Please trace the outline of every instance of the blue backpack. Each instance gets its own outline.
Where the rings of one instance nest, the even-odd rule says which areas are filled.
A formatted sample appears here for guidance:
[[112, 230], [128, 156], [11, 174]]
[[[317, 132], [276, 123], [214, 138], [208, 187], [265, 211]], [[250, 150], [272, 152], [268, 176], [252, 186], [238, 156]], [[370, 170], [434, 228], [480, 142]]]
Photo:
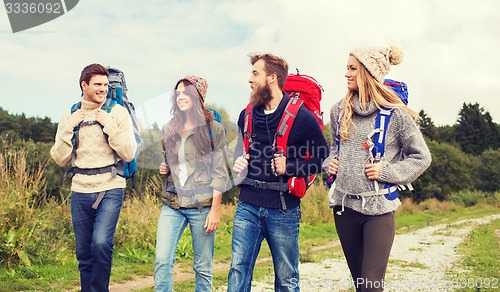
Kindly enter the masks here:
[[[68, 171], [72, 177], [77, 173], [90, 175], [111, 172], [113, 176], [118, 175], [128, 179], [133, 177], [134, 173], [138, 170], [137, 157], [142, 140], [140, 134], [140, 130], [137, 118], [136, 117], [134, 105], [128, 100], [127, 93], [127, 88], [123, 71], [116, 68], [107, 67], [109, 74], [108, 78], [109, 82], [109, 87], [106, 99], [101, 109], [109, 113], [117, 103], [127, 109], [131, 118], [133, 126], [135, 139], [138, 146], [135, 157], [131, 162], [126, 162], [123, 160], [118, 161], [118, 157], [115, 151], [113, 151], [114, 159], [114, 164], [106, 167], [90, 169], [80, 169], [75, 166], [76, 152], [78, 145], [78, 140], [79, 131], [82, 126], [86, 126], [96, 124], [96, 121], [90, 121], [81, 123], [73, 129], [72, 146], [73, 144], [72, 159], [72, 166]], [[71, 108], [71, 114], [81, 108], [81, 102], [77, 102]], [[108, 140], [108, 136], [104, 134], [106, 141]]]
[[[226, 143], [225, 148], [223, 152], [223, 157], [225, 161], [226, 167], [228, 168], [229, 180], [230, 183], [232, 188], [235, 186], [233, 177], [231, 169], [231, 164], [227, 156], [227, 149], [229, 146], [229, 141], [226, 135]], [[222, 117], [218, 111], [214, 109], [210, 108], [206, 108], [212, 112], [215, 121], [221, 124], [223, 123]], [[211, 140], [212, 150], [214, 150], [214, 145], [212, 132], [209, 126], [209, 136]], [[227, 135], [225, 127], [224, 131]]]
[[408, 104], [408, 89], [406, 83], [390, 79], [385, 79], [384, 81], [384, 85], [388, 86], [390, 88], [398, 95], [402, 102], [406, 105]]
[[206, 108], [210, 111], [211, 111], [214, 116], [214, 120], [222, 124], [222, 117], [218, 111], [214, 109], [210, 108]]
[[[374, 134], [372, 140], [373, 145], [368, 145], [372, 152], [374, 162], [379, 162], [384, 155], [385, 147], [386, 129], [392, 116], [393, 109], [383, 107], [379, 111], [375, 120], [375, 125]], [[408, 103], [408, 92], [407, 85], [403, 82], [397, 81], [390, 79], [385, 79], [383, 83], [394, 91], [406, 106]], [[385, 190], [384, 195], [388, 200], [395, 200], [398, 196], [398, 189], [404, 190], [407, 186], [411, 191], [412, 189], [411, 185], [403, 186], [396, 186], [392, 184], [386, 183], [384, 187]], [[335, 180], [335, 175], [330, 175], [325, 183], [329, 189], [333, 184]], [[340, 149], [340, 140], [339, 129], [337, 128], [335, 139], [338, 152]]]

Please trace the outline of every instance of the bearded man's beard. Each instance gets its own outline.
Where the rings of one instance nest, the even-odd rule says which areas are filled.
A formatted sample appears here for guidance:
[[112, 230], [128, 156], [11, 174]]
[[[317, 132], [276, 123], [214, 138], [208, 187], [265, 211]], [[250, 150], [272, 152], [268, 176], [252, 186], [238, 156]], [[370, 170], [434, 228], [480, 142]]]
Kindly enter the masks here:
[[272, 97], [271, 90], [268, 84], [267, 84], [263, 87], [258, 88], [251, 93], [250, 102], [252, 104], [255, 106], [261, 106], [266, 104], [272, 100]]

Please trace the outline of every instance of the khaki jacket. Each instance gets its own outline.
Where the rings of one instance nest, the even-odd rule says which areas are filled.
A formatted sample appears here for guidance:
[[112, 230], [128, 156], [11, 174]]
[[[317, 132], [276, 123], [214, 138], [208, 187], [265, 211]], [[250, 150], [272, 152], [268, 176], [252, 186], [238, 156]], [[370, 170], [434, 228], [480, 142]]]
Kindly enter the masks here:
[[[221, 123], [214, 121], [211, 124], [214, 149], [211, 153], [203, 155], [196, 147], [194, 143], [194, 129], [187, 137], [185, 143], [185, 157], [188, 177], [183, 187], [180, 187], [179, 172], [179, 164], [174, 162], [179, 160], [172, 157], [178, 154], [170, 153], [166, 153], [168, 166], [170, 170], [167, 180], [167, 191], [163, 191], [162, 196], [162, 202], [167, 205], [175, 209], [182, 208], [196, 208], [210, 206], [212, 205], [213, 188], [224, 193], [227, 189], [229, 175], [224, 158], [224, 151], [226, 151], [226, 138], [224, 129]], [[178, 153], [182, 141], [176, 141], [176, 153]], [[168, 123], [165, 128], [165, 134], [172, 124]]]

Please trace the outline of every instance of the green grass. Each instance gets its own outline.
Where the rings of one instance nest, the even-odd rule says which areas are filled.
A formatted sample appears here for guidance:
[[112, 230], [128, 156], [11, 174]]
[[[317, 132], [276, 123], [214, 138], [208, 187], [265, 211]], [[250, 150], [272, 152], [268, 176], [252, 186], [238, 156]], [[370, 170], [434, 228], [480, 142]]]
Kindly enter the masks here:
[[332, 216], [332, 223], [324, 223], [315, 225], [311, 225], [306, 223], [302, 223], [301, 225], [299, 237], [299, 246], [302, 248], [317, 246], [323, 245], [333, 240], [338, 239], [335, 227], [333, 223], [333, 214]]
[[[412, 231], [420, 228], [445, 223], [455, 226], [453, 222], [466, 219], [478, 218], [499, 213], [499, 209], [487, 206], [479, 206], [468, 208], [460, 208], [442, 211], [436, 210], [422, 210], [418, 213], [410, 214], [398, 214], [396, 218], [398, 233], [402, 233]], [[301, 262], [321, 262], [324, 258], [344, 257], [340, 245], [335, 246], [332, 248], [315, 250], [316, 247], [328, 244], [338, 239], [333, 223], [328, 223], [313, 225], [301, 223], [299, 243], [301, 250]], [[274, 276], [272, 262], [269, 261], [255, 265], [253, 277], [253, 281], [261, 281]], [[227, 271], [214, 274], [214, 288], [227, 285]], [[194, 290], [194, 280], [188, 280], [174, 284], [175, 289], [182, 291], [190, 291]], [[404, 262], [400, 261], [392, 264], [410, 268], [425, 268], [425, 266], [417, 263]], [[264, 242], [258, 258], [268, 256], [269, 252], [267, 245]], [[498, 248], [494, 251], [498, 256]], [[144, 291], [153, 291], [151, 290], [141, 290]], [[444, 209], [448, 209], [445, 205]]]
[[[129, 260], [119, 259], [114, 258], [112, 270], [111, 283], [121, 283], [132, 280], [138, 277], [143, 277], [150, 276], [154, 268], [154, 264], [150, 263], [144, 264], [146, 263], [130, 262]], [[150, 256], [154, 259], [154, 255]]]
[[[12, 270], [0, 270], [0, 291], [58, 291], [74, 287], [78, 282], [78, 273], [76, 260], [72, 258], [67, 261], [66, 265], [46, 266], [35, 266]], [[396, 218], [398, 233], [402, 233], [432, 225], [446, 223], [451, 225], [458, 220], [487, 216], [500, 211], [496, 208], [482, 206], [482, 207], [461, 208], [456, 210], [447, 211], [425, 210], [411, 214], [400, 211]], [[339, 245], [323, 250], [318, 248], [338, 240], [332, 216], [329, 223], [310, 224], [306, 223], [301, 224], [299, 243], [301, 250], [301, 262], [320, 262], [323, 258], [340, 257], [344, 256]], [[154, 253], [150, 251], [135, 251], [141, 255], [131, 255], [119, 256], [126, 251], [121, 247], [115, 251], [111, 283], [122, 283], [143, 276], [151, 276], [153, 272]], [[217, 231], [214, 263], [230, 263], [231, 251], [231, 236], [232, 222], [227, 220], [222, 228]], [[260, 280], [273, 276], [272, 262], [269, 261], [256, 265], [254, 273], [254, 280]], [[179, 269], [186, 272], [192, 272], [192, 257], [178, 255], [176, 263]], [[174, 283], [177, 291], [194, 290], [194, 279]], [[227, 271], [214, 273], [214, 287], [218, 287], [227, 283]], [[263, 241], [259, 258], [271, 257], [267, 244]], [[186, 242], [190, 241], [189, 229], [187, 229], [183, 237]], [[487, 248], [498, 256], [498, 245], [496, 249]], [[189, 243], [186, 248], [186, 253], [190, 252]], [[138, 261], [130, 261], [134, 256]], [[154, 291], [148, 288], [142, 291]]]
[[499, 209], [494, 207], [482, 205], [484, 206], [476, 206], [468, 208], [461, 208], [450, 210], [439, 210], [435, 211], [431, 210], [424, 210], [411, 214], [407, 214], [402, 210], [398, 210], [396, 218], [396, 225], [397, 233], [407, 232], [429, 226], [451, 222], [458, 220], [477, 218], [493, 214], [499, 213]]
[[[52, 265], [25, 267], [20, 267], [10, 270], [0, 270], [0, 292], [13, 291], [50, 291], [73, 290], [75, 286], [79, 286], [79, 278], [78, 265], [76, 259], [72, 259], [65, 264], [61, 265]], [[150, 276], [154, 268], [152, 264], [148, 264], [132, 262], [115, 257], [113, 264], [111, 283], [122, 283], [136, 278], [142, 276]]]
[[[25, 153], [9, 152], [0, 154], [0, 223], [2, 232], [0, 250], [0, 291], [58, 291], [72, 289], [78, 285], [79, 277], [74, 251], [74, 236], [72, 232], [68, 199], [63, 201], [34, 199], [38, 193], [43, 192], [43, 172], [29, 172]], [[125, 200], [115, 236], [115, 250], [111, 283], [122, 283], [143, 276], [153, 275], [156, 227], [161, 204], [154, 194], [161, 185], [161, 181], [151, 180], [147, 190], [141, 197], [132, 197]], [[311, 187], [301, 205], [303, 215], [299, 239], [301, 262], [315, 262], [327, 257], [342, 256], [340, 246], [331, 246], [337, 239], [332, 212], [328, 206], [325, 186], [318, 184]], [[468, 208], [451, 203], [429, 200], [417, 205], [405, 199], [402, 207], [398, 209], [396, 219], [398, 232], [404, 232], [443, 222], [452, 222], [458, 219], [475, 218], [498, 212], [498, 205], [486, 205]], [[214, 263], [229, 263], [231, 258], [231, 241], [232, 221], [236, 207], [232, 205], [224, 205], [221, 211], [221, 228], [217, 231]], [[192, 272], [192, 250], [189, 229], [185, 230], [177, 249], [176, 271]], [[273, 277], [272, 261], [267, 261], [256, 266], [254, 276], [256, 280]], [[174, 283], [177, 290], [194, 290], [194, 279]], [[227, 283], [227, 271], [214, 274], [214, 287]], [[271, 255], [267, 244], [263, 242], [259, 258], [267, 258]], [[320, 249], [327, 244], [328, 249]]]
[[402, 268], [410, 268], [425, 269], [429, 267], [425, 265], [417, 262], [410, 262], [402, 260], [389, 260], [389, 265], [392, 266], [398, 266]]
[[7, 270], [0, 270], [0, 291], [59, 291], [73, 288], [74, 286], [79, 284], [79, 274], [76, 259], [61, 265], [49, 265], [26, 267], [19, 267], [15, 269]]
[[460, 287], [460, 291], [487, 291], [491, 288], [500, 289], [500, 251], [500, 218], [487, 224], [481, 225], [470, 233], [458, 248], [458, 251], [462, 258], [461, 262], [454, 267], [449, 274], [450, 281], [458, 283], [458, 287]]

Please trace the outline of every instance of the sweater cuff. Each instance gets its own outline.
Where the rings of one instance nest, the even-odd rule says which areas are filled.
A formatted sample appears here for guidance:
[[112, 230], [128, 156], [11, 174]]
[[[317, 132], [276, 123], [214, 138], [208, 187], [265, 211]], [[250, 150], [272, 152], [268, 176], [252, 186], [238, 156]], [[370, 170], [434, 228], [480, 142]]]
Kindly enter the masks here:
[[222, 179], [218, 179], [214, 178], [210, 184], [210, 188], [211, 187], [222, 193], [226, 192], [227, 191], [227, 187], [226, 182]]
[[391, 183], [388, 181], [390, 177], [389, 170], [388, 162], [387, 162], [383, 160], [379, 163], [381, 164], [380, 173], [380, 177], [378, 181], [380, 182]]

